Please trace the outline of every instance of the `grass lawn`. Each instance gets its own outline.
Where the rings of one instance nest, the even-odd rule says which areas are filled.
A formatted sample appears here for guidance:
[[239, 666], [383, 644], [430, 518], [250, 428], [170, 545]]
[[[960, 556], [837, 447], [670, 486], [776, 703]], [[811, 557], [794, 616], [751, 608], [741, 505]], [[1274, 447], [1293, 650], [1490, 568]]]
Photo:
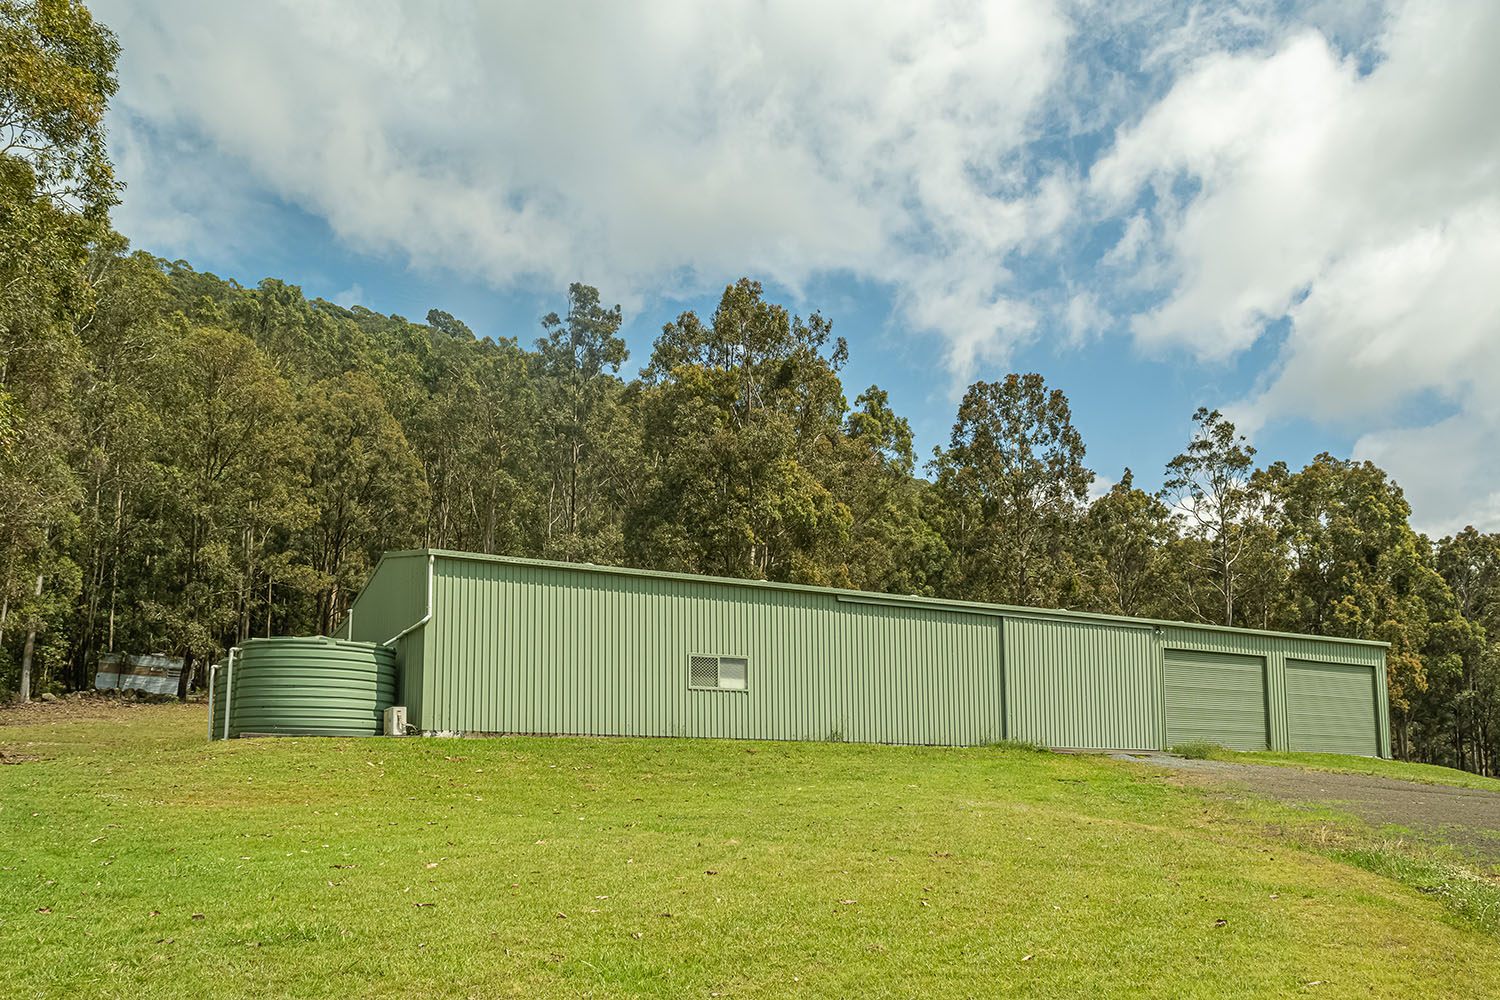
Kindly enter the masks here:
[[24, 997], [1061, 997], [1500, 996], [1500, 938], [1427, 893], [1313, 851], [1283, 832], [1307, 817], [1296, 810], [1224, 800], [1125, 762], [1003, 748], [955, 750], [844, 745], [538, 738], [479, 740], [243, 740], [205, 745], [202, 706], [117, 708], [110, 717], [0, 725], [0, 938], [7, 996]]
[[1279, 751], [1240, 752], [1205, 744], [1193, 744], [1191, 756], [1230, 762], [1294, 767], [1303, 769], [1375, 776], [1431, 784], [1438, 784], [1500, 792], [1500, 779], [1478, 775], [1453, 768], [1426, 764], [1334, 754], [1294, 753]]

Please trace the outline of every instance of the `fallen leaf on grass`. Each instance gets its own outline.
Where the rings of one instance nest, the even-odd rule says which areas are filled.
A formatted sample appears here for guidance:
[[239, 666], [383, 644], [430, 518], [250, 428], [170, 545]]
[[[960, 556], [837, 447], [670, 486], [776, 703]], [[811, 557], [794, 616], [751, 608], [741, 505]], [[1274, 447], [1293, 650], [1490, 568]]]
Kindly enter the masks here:
[[1029, 954], [1020, 959], [1021, 962], [1026, 962], [1031, 960], [1035, 955]]
[[198, 920], [205, 919], [205, 915], [201, 913], [196, 913], [191, 915], [191, 919]]
[[47, 907], [42, 907], [37, 910], [38, 913], [46, 914], [50, 914], [54, 911]]
[[1227, 926], [1228, 922], [1225, 918], [1219, 918], [1214, 921], [1214, 927], [1222, 927]]
[[435, 902], [418, 902], [412, 904], [415, 908], [428, 907], [435, 907]]

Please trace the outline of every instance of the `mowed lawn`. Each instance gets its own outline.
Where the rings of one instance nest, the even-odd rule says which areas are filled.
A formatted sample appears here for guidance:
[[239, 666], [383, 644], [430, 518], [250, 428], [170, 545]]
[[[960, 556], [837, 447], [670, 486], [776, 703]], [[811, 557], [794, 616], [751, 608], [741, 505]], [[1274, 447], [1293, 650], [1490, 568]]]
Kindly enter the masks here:
[[1500, 995], [1500, 939], [1424, 892], [1297, 846], [1286, 825], [1311, 821], [1297, 810], [1232, 802], [1128, 763], [997, 747], [964, 750], [718, 741], [527, 738], [480, 740], [244, 740], [206, 745], [202, 705], [113, 708], [99, 718], [0, 717], [0, 954], [7, 997], [1095, 997], [1471, 997]]

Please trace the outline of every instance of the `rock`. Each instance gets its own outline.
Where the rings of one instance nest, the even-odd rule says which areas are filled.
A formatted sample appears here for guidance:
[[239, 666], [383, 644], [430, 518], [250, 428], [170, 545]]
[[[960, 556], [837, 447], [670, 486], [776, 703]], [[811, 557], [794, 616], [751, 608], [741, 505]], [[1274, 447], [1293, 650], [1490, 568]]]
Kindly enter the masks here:
[[40, 695], [40, 700], [44, 702], [58, 702], [58, 696], [50, 692], [45, 692]]

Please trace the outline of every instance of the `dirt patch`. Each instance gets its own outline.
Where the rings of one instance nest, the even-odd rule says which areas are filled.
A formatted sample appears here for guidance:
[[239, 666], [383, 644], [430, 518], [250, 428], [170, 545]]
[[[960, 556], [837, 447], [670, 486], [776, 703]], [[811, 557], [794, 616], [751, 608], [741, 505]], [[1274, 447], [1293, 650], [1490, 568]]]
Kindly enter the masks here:
[[[157, 707], [162, 704], [181, 704], [174, 698], [159, 696], [144, 699], [129, 695], [112, 695], [84, 693], [60, 697], [55, 701], [36, 700], [26, 704], [16, 703], [0, 706], [0, 727], [40, 725], [51, 723], [87, 719], [118, 718], [124, 713]], [[191, 698], [189, 702], [202, 703], [204, 698]]]
[[1327, 806], [1353, 815], [1373, 825], [1402, 827], [1423, 838], [1449, 843], [1492, 864], [1500, 864], [1500, 792], [1403, 781], [1384, 777], [1301, 770], [1296, 768], [1206, 760], [1194, 760], [1156, 754], [1144, 755], [1118, 754], [1117, 758], [1169, 769], [1190, 782], [1213, 785], [1231, 792], [1247, 792], [1294, 804]]

